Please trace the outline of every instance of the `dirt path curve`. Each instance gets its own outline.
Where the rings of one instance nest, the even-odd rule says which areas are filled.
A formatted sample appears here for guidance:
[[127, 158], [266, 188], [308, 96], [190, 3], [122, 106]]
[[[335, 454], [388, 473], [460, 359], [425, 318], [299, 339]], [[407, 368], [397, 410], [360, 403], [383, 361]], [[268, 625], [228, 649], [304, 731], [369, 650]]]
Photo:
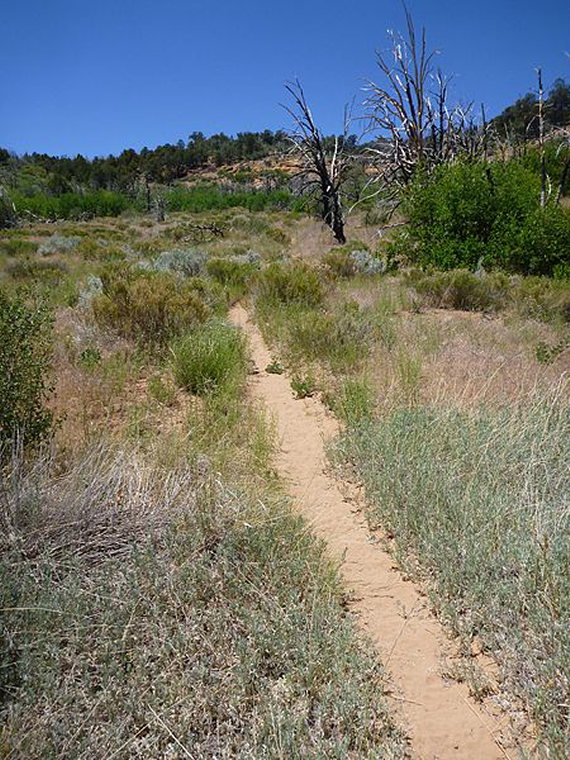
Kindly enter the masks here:
[[361, 515], [351, 507], [351, 500], [339, 490], [335, 480], [327, 474], [324, 443], [338, 431], [338, 426], [319, 402], [311, 399], [301, 401], [294, 399], [287, 377], [268, 373], [264, 370], [271, 361], [271, 356], [258, 329], [242, 306], [236, 305], [231, 312], [232, 321], [243, 328], [249, 338], [253, 360], [258, 371], [252, 382], [252, 390], [275, 418], [280, 446], [275, 465], [287, 481], [296, 505], [318, 534], [325, 539], [333, 556], [343, 560], [341, 570], [347, 588], [351, 591], [352, 605], [365, 631], [377, 647], [395, 688], [394, 699], [408, 729], [415, 757], [425, 760], [459, 760], [493, 760], [510, 756], [495, 741], [499, 728], [494, 718], [479, 708], [468, 696], [464, 686], [443, 679], [440, 675], [443, 636], [440, 626], [427, 609], [424, 600], [411, 582], [404, 580], [388, 554], [372, 543]]

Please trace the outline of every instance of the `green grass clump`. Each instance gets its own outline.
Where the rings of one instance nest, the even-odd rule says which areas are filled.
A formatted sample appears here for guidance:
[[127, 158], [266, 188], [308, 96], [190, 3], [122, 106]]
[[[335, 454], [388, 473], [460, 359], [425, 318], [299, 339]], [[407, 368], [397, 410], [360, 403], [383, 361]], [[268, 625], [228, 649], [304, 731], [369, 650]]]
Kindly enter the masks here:
[[9, 239], [0, 240], [0, 254], [5, 254], [9, 256], [22, 256], [20, 255], [28, 256], [36, 252], [38, 245], [36, 242], [31, 241], [19, 238], [13, 238]]
[[13, 260], [6, 265], [5, 271], [14, 279], [31, 279], [40, 280], [45, 284], [57, 285], [64, 280], [69, 270], [68, 266], [64, 262], [58, 261], [50, 261], [27, 259]]
[[376, 322], [374, 314], [368, 309], [363, 309], [353, 302], [348, 302], [330, 311], [314, 310], [310, 312], [299, 310], [290, 313], [287, 340], [290, 350], [295, 355], [306, 360], [326, 362], [333, 369], [347, 369], [356, 366], [369, 355], [376, 332]]
[[291, 304], [308, 307], [316, 307], [323, 301], [325, 293], [325, 287], [319, 272], [303, 263], [295, 262], [285, 264], [274, 262], [260, 272], [256, 282], [257, 299], [262, 305], [273, 306]]
[[414, 269], [406, 274], [404, 281], [420, 298], [421, 303], [430, 307], [471, 311], [485, 311], [490, 312], [511, 309], [523, 317], [549, 322], [570, 323], [570, 281], [531, 276], [527, 277], [509, 276], [499, 272], [482, 272], [476, 274], [460, 269], [427, 274]]
[[340, 453], [356, 466], [368, 492], [371, 523], [384, 525], [395, 537], [402, 562], [409, 560], [430, 584], [432, 602], [468, 648], [474, 636], [500, 661], [504, 686], [529, 706], [552, 757], [564, 757], [570, 740], [568, 732], [568, 663], [570, 656], [570, 576], [567, 569], [570, 552], [570, 482], [568, 464], [570, 457], [570, 409], [557, 394], [510, 407], [466, 413], [454, 409], [417, 407], [397, 410], [378, 422], [354, 425], [340, 442]]
[[348, 377], [343, 382], [339, 392], [332, 395], [328, 394], [327, 403], [329, 406], [346, 424], [351, 425], [357, 424], [372, 418], [374, 407], [374, 393], [369, 381], [364, 377]]
[[11, 447], [18, 443], [33, 446], [41, 442], [50, 433], [54, 417], [46, 404], [50, 392], [49, 375], [52, 351], [52, 317], [45, 307], [29, 304], [20, 294], [9, 294], [0, 289], [0, 399], [0, 460], [11, 455]]
[[346, 278], [350, 278], [359, 274], [368, 275], [383, 274], [386, 270], [386, 263], [369, 251], [368, 247], [356, 240], [355, 242], [331, 249], [323, 258], [323, 262], [334, 277]]
[[212, 321], [192, 330], [175, 342], [171, 347], [173, 374], [178, 384], [186, 390], [199, 395], [216, 393], [231, 386], [235, 387], [243, 382], [247, 365], [245, 342], [240, 330], [222, 322]]

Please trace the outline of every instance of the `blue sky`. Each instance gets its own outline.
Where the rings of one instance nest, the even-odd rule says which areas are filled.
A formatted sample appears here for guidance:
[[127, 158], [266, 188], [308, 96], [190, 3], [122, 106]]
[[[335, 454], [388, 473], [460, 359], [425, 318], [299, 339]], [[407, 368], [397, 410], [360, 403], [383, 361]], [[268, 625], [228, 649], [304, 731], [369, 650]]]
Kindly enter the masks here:
[[[234, 133], [241, 131], [284, 128], [289, 122], [279, 103], [285, 99], [284, 82], [299, 76], [317, 117], [325, 132], [339, 131], [343, 105], [354, 96], [360, 101], [365, 78], [380, 78], [374, 63], [375, 51], [387, 46], [386, 29], [403, 29], [403, 14], [398, 0], [290, 0], [286, 2], [217, 0], [4, 0], [2, 11], [2, 43], [0, 47], [0, 145], [21, 152], [34, 150], [57, 154], [94, 156], [184, 139], [193, 131]], [[456, 74], [455, 93], [458, 99], [484, 101], [491, 116], [535, 86], [534, 66], [542, 66], [547, 84], [559, 75], [570, 79], [570, 0], [480, 0], [468, 3], [448, 0], [409, 0], [417, 25], [426, 24], [430, 45], [443, 51], [438, 59], [444, 70]]]

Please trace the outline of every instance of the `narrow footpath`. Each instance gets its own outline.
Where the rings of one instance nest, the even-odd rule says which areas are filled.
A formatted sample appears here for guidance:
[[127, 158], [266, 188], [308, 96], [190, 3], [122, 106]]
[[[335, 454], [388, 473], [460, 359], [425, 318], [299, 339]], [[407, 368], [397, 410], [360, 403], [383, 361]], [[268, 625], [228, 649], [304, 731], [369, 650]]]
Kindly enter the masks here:
[[466, 686], [444, 679], [440, 674], [445, 635], [413, 583], [404, 579], [389, 554], [372, 541], [361, 512], [355, 508], [357, 490], [353, 485], [354, 501], [351, 497], [350, 484], [340, 486], [328, 472], [324, 445], [338, 432], [338, 425], [319, 401], [312, 399], [296, 400], [286, 375], [268, 374], [265, 369], [271, 361], [271, 356], [259, 330], [240, 304], [232, 309], [231, 320], [246, 332], [257, 373], [251, 378], [251, 392], [261, 400], [275, 421], [279, 447], [275, 462], [277, 469], [286, 482], [295, 505], [318, 535], [326, 541], [332, 557], [342, 562], [341, 571], [350, 599], [350, 605], [366, 634], [374, 643], [393, 686], [393, 693], [389, 697], [409, 734], [414, 757], [424, 760], [497, 760], [518, 757], [516, 751], [503, 748], [497, 742], [501, 729], [500, 722], [469, 697]]

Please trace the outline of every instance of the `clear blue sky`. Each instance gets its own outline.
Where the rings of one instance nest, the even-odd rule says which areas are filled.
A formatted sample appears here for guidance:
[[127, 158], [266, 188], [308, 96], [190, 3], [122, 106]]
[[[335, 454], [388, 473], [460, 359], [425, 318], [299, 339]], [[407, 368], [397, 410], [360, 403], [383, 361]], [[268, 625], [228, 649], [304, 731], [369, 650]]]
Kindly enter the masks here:
[[[326, 132], [339, 131], [343, 104], [355, 95], [359, 101], [364, 78], [378, 78], [374, 62], [375, 50], [386, 47], [386, 30], [403, 28], [403, 14], [398, 0], [290, 0], [285, 2], [241, 0], [4, 0], [2, 7], [2, 42], [0, 46], [0, 145], [21, 152], [34, 150], [56, 154], [103, 155], [187, 138], [192, 131], [235, 133], [287, 127], [287, 118], [278, 104], [284, 100], [283, 82], [299, 76], [318, 119]], [[547, 84], [559, 75], [570, 79], [570, 0], [409, 0], [416, 22], [427, 26], [429, 43], [442, 51], [440, 62], [444, 69], [456, 75], [455, 91], [458, 98], [485, 102], [491, 116], [536, 85], [533, 67], [542, 65]]]

